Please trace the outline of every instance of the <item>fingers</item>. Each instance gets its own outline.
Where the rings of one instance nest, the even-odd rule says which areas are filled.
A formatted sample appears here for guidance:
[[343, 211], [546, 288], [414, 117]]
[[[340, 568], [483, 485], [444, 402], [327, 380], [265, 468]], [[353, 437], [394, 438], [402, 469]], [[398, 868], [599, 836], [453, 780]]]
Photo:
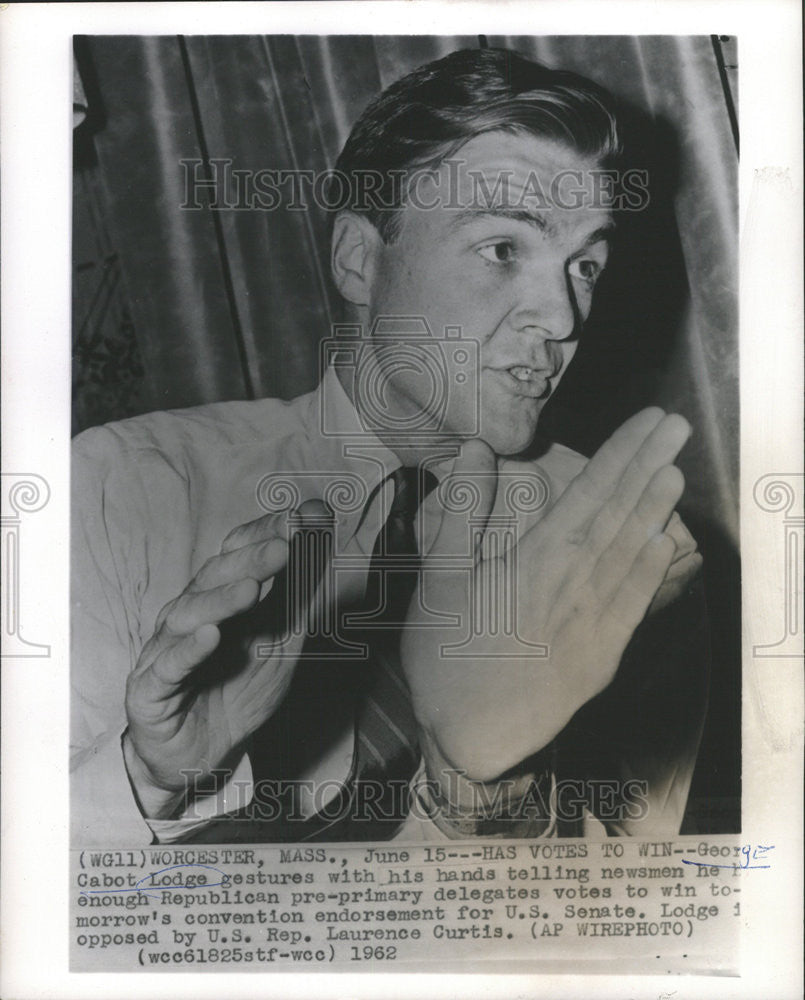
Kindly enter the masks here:
[[258, 541], [213, 557], [204, 564], [186, 590], [190, 593], [196, 593], [208, 590], [245, 579], [250, 579], [262, 582], [277, 574], [287, 562], [288, 546], [284, 538], [274, 537], [267, 540]]
[[[439, 486], [439, 497], [442, 502], [443, 514], [436, 536], [424, 563], [436, 556], [466, 554], [468, 533], [468, 518], [470, 514], [483, 525], [494, 507], [497, 485], [497, 462], [494, 452], [482, 441], [473, 439], [464, 443], [450, 475]], [[477, 532], [476, 543], [480, 542], [482, 532]], [[469, 508], [465, 501], [470, 501]]]
[[322, 526], [323, 524], [332, 522], [333, 518], [332, 512], [328, 508], [323, 501], [314, 499], [303, 502], [295, 513], [298, 524], [302, 528]]
[[[188, 635], [183, 636], [154, 660], [148, 673], [152, 682], [152, 697], [167, 696], [173, 693], [173, 689], [181, 683], [214, 652], [220, 641], [220, 633], [217, 627], [211, 624], [204, 624]], [[168, 690], [159, 691], [160, 686], [165, 686]]]
[[[555, 531], [578, 531], [608, 504], [612, 532], [616, 531], [639, 498], [652, 477], [659, 469], [673, 461], [689, 436], [690, 425], [679, 415], [665, 415], [657, 408], [648, 408], [626, 421], [598, 451], [567, 489], [549, 516]], [[600, 539], [601, 546], [609, 541], [604, 534]]]
[[674, 559], [674, 564], [697, 552], [697, 543], [682, 521], [678, 514], [674, 512], [664, 530], [674, 541], [676, 546], [676, 551]]
[[302, 503], [296, 511], [286, 510], [267, 514], [253, 521], [236, 527], [226, 536], [222, 544], [221, 552], [225, 554], [248, 546], [275, 538], [288, 540], [300, 526], [301, 522], [316, 520], [323, 518], [332, 518], [332, 514], [321, 500], [311, 499]]
[[600, 633], [603, 643], [611, 642], [618, 657], [622, 654], [633, 633], [644, 617], [655, 594], [662, 582], [674, 556], [675, 548], [673, 540], [663, 533], [650, 539], [641, 549], [614, 596], [602, 613], [602, 626]]
[[610, 498], [628, 465], [634, 458], [645, 441], [663, 419], [663, 411], [655, 407], [640, 411], [628, 420], [601, 446], [582, 471], [571, 483], [565, 495], [572, 497], [573, 502], [588, 511], [596, 509]]
[[234, 582], [221, 585], [208, 590], [196, 592], [186, 592], [166, 607], [160, 617], [160, 632], [165, 632], [174, 637], [189, 635], [202, 626], [208, 624], [218, 624], [249, 609], [256, 602], [259, 591], [259, 585], [255, 579], [242, 579]]
[[[223, 553], [207, 561], [183, 593], [163, 608], [157, 620], [157, 628], [150, 652], [160, 658], [176, 644], [174, 640], [189, 638], [205, 626], [213, 627], [254, 607], [258, 600], [261, 582], [278, 575], [288, 564], [288, 543], [280, 537], [260, 537], [278, 530], [278, 515], [270, 515], [233, 530], [225, 541]], [[328, 510], [320, 501], [309, 501], [301, 506], [295, 518], [281, 514], [282, 521], [291, 525], [291, 534], [314, 522], [321, 526]], [[177, 656], [183, 665], [186, 655], [192, 655], [195, 648], [192, 642], [179, 642]], [[246, 542], [240, 547], [235, 547], [237, 542]]]
[[669, 583], [678, 582], [685, 584], [690, 582], [697, 574], [703, 565], [703, 559], [701, 555], [698, 551], [687, 553], [680, 558], [678, 547], [676, 553], [664, 581]]
[[647, 614], [657, 613], [684, 595], [692, 582], [702, 568], [703, 560], [698, 552], [686, 554], [681, 560], [675, 557], [649, 607]]
[[690, 426], [684, 418], [676, 414], [671, 414], [663, 418], [643, 443], [633, 459], [624, 471], [615, 491], [615, 501], [622, 511], [628, 513], [638, 501], [651, 479], [660, 469], [671, 465], [690, 435]]
[[[607, 601], [620, 585], [640, 552], [649, 541], [663, 532], [684, 489], [684, 477], [676, 467], [666, 465], [656, 472], [644, 490], [633, 510], [625, 519], [595, 563], [591, 576], [591, 582], [603, 601]], [[672, 559], [676, 552], [675, 541], [667, 536], [673, 548]]]
[[276, 538], [288, 539], [288, 524], [292, 519], [292, 511], [281, 511], [268, 514], [245, 524], [239, 525], [230, 531], [223, 541], [220, 553], [225, 554], [242, 548], [246, 546]]
[[[685, 481], [680, 472], [670, 465], [689, 436], [690, 428], [687, 422], [676, 414], [663, 418], [641, 446], [624, 472], [612, 498], [603, 506], [595, 517], [589, 535], [591, 558], [597, 558], [620, 532], [625, 522], [641, 503], [641, 517], [655, 523], [658, 515], [649, 513], [648, 503], [659, 504], [664, 512], [667, 507], [666, 497], [673, 494], [671, 506], [656, 530], [666, 530], [674, 505], [681, 496]], [[682, 533], [677, 529], [676, 533], [682, 543]], [[663, 475], [655, 479], [662, 470]]]
[[332, 521], [332, 515], [322, 501], [309, 499], [294, 512], [273, 513], [233, 529], [224, 540], [220, 554], [209, 559], [197, 574], [187, 589], [191, 592], [198, 592], [247, 578], [262, 582], [276, 575], [288, 562], [288, 543], [297, 531], [310, 526], [321, 526], [325, 520]]

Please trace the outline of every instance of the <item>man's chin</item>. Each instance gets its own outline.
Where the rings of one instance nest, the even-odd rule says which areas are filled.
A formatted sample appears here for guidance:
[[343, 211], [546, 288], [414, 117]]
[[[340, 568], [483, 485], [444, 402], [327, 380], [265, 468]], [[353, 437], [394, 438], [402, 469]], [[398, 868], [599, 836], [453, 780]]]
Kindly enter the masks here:
[[533, 419], [520, 420], [515, 423], [506, 423], [498, 424], [491, 422], [481, 428], [480, 438], [498, 455], [503, 457], [517, 455], [526, 450], [532, 442], [536, 432], [538, 414], [534, 414]]
[[507, 435], [496, 434], [492, 432], [486, 434], [482, 433], [478, 436], [500, 457], [507, 457], [519, 455], [529, 447], [534, 436], [535, 431], [529, 434]]

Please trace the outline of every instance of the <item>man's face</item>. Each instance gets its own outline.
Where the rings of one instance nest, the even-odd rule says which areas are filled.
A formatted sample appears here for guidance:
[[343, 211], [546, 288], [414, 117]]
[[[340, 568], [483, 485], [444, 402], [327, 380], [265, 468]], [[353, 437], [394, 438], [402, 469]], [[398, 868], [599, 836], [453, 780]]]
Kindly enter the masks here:
[[[611, 216], [594, 196], [591, 173], [598, 164], [548, 139], [497, 132], [478, 135], [464, 145], [449, 164], [418, 185], [415, 200], [403, 208], [398, 239], [379, 248], [370, 294], [370, 316], [424, 316], [434, 336], [442, 339], [444, 327], [455, 327], [479, 343], [480, 435], [498, 455], [517, 454], [531, 442], [541, 411], [575, 353], [580, 328], [590, 312], [595, 281], [607, 262]], [[385, 398], [392, 411], [405, 417], [433, 405], [432, 382], [404, 366], [385, 374]], [[442, 430], [446, 439], [465, 439], [477, 423], [472, 393], [452, 392], [455, 372], [450, 373]], [[444, 351], [449, 366], [456, 352]]]

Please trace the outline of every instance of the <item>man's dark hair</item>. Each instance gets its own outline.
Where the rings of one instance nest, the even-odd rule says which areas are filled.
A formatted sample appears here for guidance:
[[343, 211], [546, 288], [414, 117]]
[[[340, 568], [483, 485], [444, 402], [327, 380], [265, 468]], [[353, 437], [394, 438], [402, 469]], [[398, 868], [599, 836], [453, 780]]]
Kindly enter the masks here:
[[399, 210], [405, 204], [405, 175], [420, 169], [434, 169], [477, 134], [493, 131], [529, 134], [562, 142], [580, 154], [592, 157], [603, 167], [611, 166], [621, 152], [613, 98], [601, 87], [575, 73], [550, 69], [505, 49], [462, 49], [423, 66], [394, 83], [368, 106], [353, 129], [334, 168], [350, 192], [365, 190], [358, 177], [373, 174], [378, 178], [371, 198], [361, 199], [350, 207], [369, 218], [387, 244], [394, 241], [398, 231]]

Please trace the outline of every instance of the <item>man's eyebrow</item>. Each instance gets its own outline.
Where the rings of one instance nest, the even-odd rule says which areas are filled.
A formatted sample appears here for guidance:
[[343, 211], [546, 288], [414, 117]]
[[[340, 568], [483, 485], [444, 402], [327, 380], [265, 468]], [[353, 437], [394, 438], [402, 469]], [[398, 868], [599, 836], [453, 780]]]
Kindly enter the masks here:
[[555, 229], [543, 212], [531, 212], [527, 210], [504, 206], [497, 206], [493, 205], [480, 208], [465, 208], [456, 212], [451, 221], [451, 228], [458, 228], [464, 225], [487, 217], [502, 218], [509, 220], [524, 222], [533, 226], [543, 233], [551, 234]]
[[[552, 236], [556, 234], [556, 226], [550, 220], [546, 213], [539, 211], [531, 212], [524, 209], [502, 206], [491, 206], [478, 209], [463, 209], [456, 212], [451, 222], [451, 229], [456, 229], [462, 226], [487, 217], [500, 218], [529, 224], [545, 235]], [[583, 240], [582, 248], [589, 247], [602, 240], [612, 244], [616, 228], [615, 220], [611, 220], [598, 227]]]
[[586, 248], [591, 246], [601, 241], [605, 241], [611, 246], [617, 231], [616, 223], [611, 219], [609, 222], [597, 228], [585, 238], [583, 245]]

